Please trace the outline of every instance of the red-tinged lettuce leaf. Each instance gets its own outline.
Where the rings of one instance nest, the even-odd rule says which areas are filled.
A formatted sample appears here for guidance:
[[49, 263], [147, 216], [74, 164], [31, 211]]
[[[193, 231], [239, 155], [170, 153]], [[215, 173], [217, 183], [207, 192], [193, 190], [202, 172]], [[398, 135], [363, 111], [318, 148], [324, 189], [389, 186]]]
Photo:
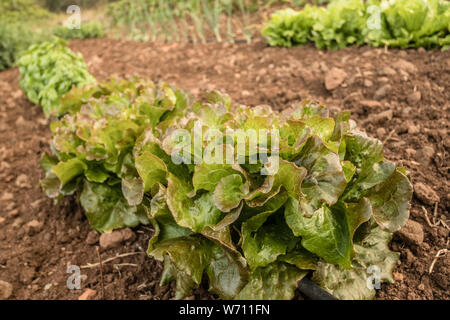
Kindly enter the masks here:
[[200, 233], [206, 226], [213, 226], [220, 222], [224, 218], [225, 214], [218, 209], [214, 204], [213, 193], [204, 193], [193, 198], [188, 197], [192, 193], [193, 189], [189, 182], [181, 180], [172, 174], [169, 174], [168, 178], [167, 199], [168, 206], [175, 220], [180, 226], [191, 229], [192, 231]]
[[165, 269], [162, 284], [166, 284], [172, 280], [177, 281], [177, 287], [176, 298], [181, 299], [191, 294], [192, 289], [197, 288], [200, 284], [204, 273], [208, 274], [210, 290], [224, 299], [230, 299], [236, 296], [246, 283], [248, 276], [244, 266], [236, 256], [236, 253], [231, 252], [207, 239], [197, 236], [186, 236], [167, 240], [159, 242], [149, 254], [157, 259], [165, 261]]
[[239, 206], [243, 198], [248, 194], [249, 190], [249, 183], [243, 181], [241, 174], [231, 174], [221, 179], [215, 189], [213, 195], [215, 205], [223, 212], [229, 212]]
[[147, 215], [154, 227], [155, 231], [151, 239], [149, 240], [148, 253], [154, 250], [156, 244], [161, 241], [192, 235], [192, 230], [180, 226], [176, 223], [167, 205], [167, 189], [163, 185], [159, 185], [159, 190], [152, 198], [150, 202], [150, 207], [147, 211]]
[[154, 154], [147, 151], [145, 151], [135, 158], [135, 163], [136, 169], [144, 183], [144, 191], [147, 192], [156, 184], [160, 183], [166, 185], [167, 183], [167, 176], [168, 170], [166, 164], [159, 157]]
[[185, 236], [161, 241], [154, 245], [154, 249], [148, 253], [149, 255], [161, 261], [165, 261], [165, 267], [161, 281], [161, 285], [168, 284], [171, 280], [176, 280], [176, 299], [181, 299], [191, 294], [191, 291], [199, 286], [202, 280], [203, 274], [211, 259], [211, 248], [213, 244], [209, 241], [203, 238], [196, 236]]
[[141, 204], [143, 200], [144, 196], [144, 182], [139, 178], [124, 178], [121, 185], [122, 187], [122, 193], [124, 197], [127, 201], [129, 206], [135, 206]]
[[202, 163], [195, 166], [194, 172], [192, 180], [193, 180], [194, 191], [196, 192], [199, 190], [214, 191], [221, 179], [225, 177], [233, 174], [237, 174], [238, 172], [232, 168], [232, 165], [226, 164], [207, 164], [206, 162], [202, 162]]
[[398, 168], [388, 179], [381, 184], [376, 185], [369, 193], [367, 196], [371, 203], [373, 208], [373, 218], [382, 228], [391, 232], [397, 231], [406, 223], [409, 218], [410, 204], [413, 192], [413, 188], [411, 183], [402, 168]]
[[285, 254], [292, 249], [300, 239], [296, 238], [286, 223], [281, 212], [272, 215], [272, 211], [268, 211], [259, 214], [249, 219], [242, 224], [242, 249], [249, 265], [253, 269], [260, 267], [264, 267], [277, 260], [277, 257]]
[[349, 160], [355, 165], [357, 169], [357, 173], [362, 170], [372, 167], [373, 164], [380, 162], [384, 160], [383, 155], [383, 144], [379, 140], [372, 138], [368, 137], [366, 133], [354, 130], [346, 134], [345, 139], [346, 149], [345, 160]]
[[[139, 159], [139, 164], [136, 164], [136, 168], [140, 167], [138, 171], [142, 174], [141, 178], [143, 178], [147, 172], [151, 173], [147, 188], [151, 188], [151, 184], [156, 180], [162, 180], [163, 174], [164, 167], [161, 162], [163, 162], [168, 171], [180, 178], [187, 180], [191, 178], [189, 171], [185, 165], [177, 165], [172, 161], [171, 156], [165, 153], [161, 146], [161, 142], [154, 134], [151, 128], [147, 128], [136, 141], [133, 152], [134, 156], [134, 159]], [[155, 164], [158, 169], [148, 168], [155, 161], [159, 164]], [[146, 156], [148, 153], [153, 155], [159, 159], [159, 160]]]
[[67, 195], [72, 195], [76, 190], [80, 177], [87, 168], [87, 166], [84, 162], [74, 158], [65, 161], [57, 162], [59, 161], [57, 157], [44, 154], [41, 159], [41, 165], [45, 172], [45, 177], [39, 183], [45, 194], [51, 198], [56, 198]]
[[307, 173], [306, 169], [302, 167], [299, 167], [294, 163], [279, 159], [278, 168], [277, 172], [272, 175], [267, 176], [262, 186], [257, 189], [250, 192], [250, 194], [245, 197], [247, 205], [253, 207], [264, 206], [266, 202], [279, 193], [282, 188], [287, 192], [289, 196], [299, 199], [302, 197], [302, 183]]
[[324, 205], [316, 211], [310, 217], [305, 215], [302, 211], [298, 202], [294, 199], [290, 198], [286, 204], [285, 211], [286, 221], [296, 237], [302, 236], [302, 240], [301, 244], [306, 249], [322, 258], [326, 261], [330, 263], [338, 264], [346, 268], [350, 267], [350, 259], [352, 251], [351, 238], [345, 214], [340, 211], [335, 211]]
[[302, 270], [315, 270], [319, 261], [319, 258], [299, 245], [297, 245], [293, 250], [286, 254], [278, 257], [277, 261], [285, 262], [293, 265]]
[[305, 197], [298, 199], [304, 212], [310, 215], [321, 207], [324, 203], [331, 206], [336, 203], [346, 187], [347, 183], [346, 177], [344, 172], [338, 155], [328, 149], [320, 138], [313, 136], [307, 142], [295, 163], [299, 166], [306, 168], [307, 174], [301, 186], [301, 190]]
[[280, 262], [276, 262], [262, 268], [258, 268], [252, 272], [248, 283], [236, 297], [235, 300], [289, 300], [293, 298], [299, 282], [307, 273], [307, 271], [303, 271], [292, 265]]
[[113, 187], [103, 184], [98, 184], [85, 181], [80, 197], [80, 202], [83, 208], [92, 228], [102, 233], [107, 232], [124, 227], [135, 227], [140, 224], [148, 224], [149, 220], [142, 205], [138, 206], [129, 206], [123, 195], [120, 187]]
[[248, 271], [243, 261], [246, 262], [238, 253], [223, 248], [216, 245], [212, 247], [211, 258], [211, 262], [208, 266], [206, 271], [209, 279], [209, 291], [213, 292], [223, 299], [233, 299], [243, 288], [247, 283], [249, 276]]
[[285, 208], [285, 217], [287, 223], [296, 236], [302, 236], [302, 242], [301, 243], [304, 248], [322, 258], [329, 263], [337, 264], [344, 268], [349, 268], [351, 265], [351, 257], [353, 253], [353, 245], [352, 241], [354, 233], [359, 226], [370, 219], [372, 213], [372, 209], [368, 200], [364, 199], [358, 204], [347, 204], [340, 202], [331, 208], [324, 205], [319, 209], [310, 217], [305, 215], [302, 211], [297, 201], [291, 198], [288, 201]]
[[339, 299], [346, 300], [361, 300], [372, 299], [375, 295], [375, 289], [371, 288], [368, 284], [373, 283], [376, 276], [377, 271], [379, 271], [379, 281], [393, 283], [392, 271], [396, 265], [400, 254], [390, 251], [388, 246], [392, 237], [391, 233], [383, 231], [378, 227], [374, 227], [362, 240], [354, 245], [355, 249], [355, 255], [352, 262], [352, 269], [343, 269], [337, 266], [323, 262], [319, 262], [317, 269], [314, 273], [312, 278], [316, 283]]
[[359, 171], [358, 175], [348, 186], [344, 193], [343, 198], [346, 201], [354, 201], [366, 195], [368, 190], [379, 184], [385, 182], [394, 172], [396, 168], [395, 164], [389, 161], [381, 161], [383, 162], [376, 163], [362, 170], [357, 170]]
[[87, 169], [87, 165], [82, 161], [76, 158], [74, 158], [64, 162], [60, 162], [53, 167], [52, 166], [51, 172], [57, 176], [60, 182], [61, 188], [78, 176], [82, 174]]

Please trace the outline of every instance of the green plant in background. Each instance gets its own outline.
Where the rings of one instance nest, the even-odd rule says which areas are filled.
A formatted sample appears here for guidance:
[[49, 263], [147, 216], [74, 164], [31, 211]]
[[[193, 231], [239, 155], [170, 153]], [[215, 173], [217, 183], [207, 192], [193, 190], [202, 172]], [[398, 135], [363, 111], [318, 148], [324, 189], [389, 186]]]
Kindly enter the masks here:
[[[295, 105], [279, 113], [266, 106], [250, 108], [234, 104], [228, 96], [215, 92], [209, 93], [205, 102], [193, 100], [180, 91], [163, 83], [156, 85], [147, 80], [133, 79], [129, 81], [116, 81], [73, 89], [62, 101], [66, 115], [51, 124], [53, 155], [45, 155], [41, 161], [47, 176], [40, 183], [48, 197], [57, 198], [76, 192], [92, 227], [100, 232], [151, 222], [156, 230], [149, 243], [148, 254], [165, 263], [161, 285], [176, 281], [176, 298], [187, 297], [207, 276], [210, 291], [225, 299], [292, 299], [298, 282], [310, 271], [315, 282], [341, 299], [371, 299], [375, 291], [367, 286], [368, 268], [375, 266], [381, 269], [381, 281], [393, 282], [391, 273], [399, 256], [387, 248], [393, 233], [408, 220], [412, 188], [405, 169], [383, 158], [383, 144], [357, 129], [348, 111], [331, 117], [322, 105], [312, 102]], [[256, 136], [249, 133], [241, 139], [234, 134], [239, 130], [256, 130]], [[213, 161], [218, 156], [227, 154], [231, 162]]]
[[174, 0], [167, 1], [153, 0], [123, 0], [109, 4], [107, 14], [111, 19], [111, 26], [117, 29], [126, 28], [134, 40], [144, 40], [149, 39], [151, 34], [152, 40], [156, 40], [205, 42], [213, 37], [219, 42], [226, 38], [233, 43], [235, 35], [241, 32], [247, 41], [251, 41], [253, 35], [250, 17], [250, 13], [265, 9], [274, 4], [291, 1], [231, 0], [190, 0], [186, 1]]
[[274, 13], [262, 30], [262, 34], [267, 37], [270, 45], [277, 46], [294, 46], [312, 42], [320, 49], [326, 48], [337, 49], [352, 45], [368, 44], [374, 46], [387, 46], [405, 48], [415, 47], [436, 48], [441, 47], [445, 49], [450, 45], [450, 2], [441, 0], [381, 0], [371, 0], [367, 1], [359, 0], [334, 0], [325, 8], [307, 5], [304, 9], [297, 11], [287, 9]]
[[53, 34], [56, 36], [66, 40], [80, 39], [97, 38], [103, 37], [105, 35], [105, 31], [102, 24], [100, 22], [92, 21], [91, 22], [81, 23], [80, 29], [70, 29], [64, 26], [59, 26], [54, 29]]
[[0, 71], [8, 68], [14, 65], [14, 64], [20, 56], [28, 47], [37, 40], [31, 31], [25, 27], [20, 24], [16, 24], [0, 22]]
[[20, 71], [20, 85], [29, 99], [33, 102], [41, 105], [46, 116], [58, 116], [61, 105], [61, 97], [75, 86], [82, 86], [95, 81], [94, 77], [90, 75], [81, 54], [75, 54], [69, 49], [65, 47], [66, 43], [63, 39], [56, 39], [56, 40], [33, 45], [24, 53], [17, 63]]
[[31, 20], [41, 20], [50, 18], [52, 15], [46, 10], [41, 7], [36, 0], [2, 0], [0, 3], [0, 22], [5, 23], [15, 23], [22, 24], [27, 23]]

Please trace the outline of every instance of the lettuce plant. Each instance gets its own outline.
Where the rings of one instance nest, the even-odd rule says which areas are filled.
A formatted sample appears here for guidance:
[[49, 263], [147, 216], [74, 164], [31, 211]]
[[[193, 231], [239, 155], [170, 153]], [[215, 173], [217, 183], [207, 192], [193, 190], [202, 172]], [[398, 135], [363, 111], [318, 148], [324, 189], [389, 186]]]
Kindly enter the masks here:
[[450, 36], [450, 5], [448, 1], [438, 0], [334, 0], [325, 8], [307, 5], [304, 9], [297, 11], [290, 9], [286, 9], [275, 12], [262, 30], [262, 34], [267, 38], [270, 45], [275, 46], [294, 46], [312, 42], [320, 49], [328, 48], [337, 49], [353, 45], [369, 44], [373, 46], [386, 46], [405, 48], [415, 47], [434, 48], [448, 48]]
[[298, 282], [311, 271], [315, 282], [341, 299], [371, 299], [375, 290], [369, 285], [372, 268], [378, 268], [381, 281], [392, 282], [392, 270], [399, 256], [387, 248], [393, 233], [403, 226], [408, 219], [412, 189], [406, 170], [383, 158], [383, 144], [357, 129], [348, 111], [331, 117], [325, 107], [316, 102], [308, 101], [277, 112], [266, 106], [251, 108], [233, 103], [228, 96], [215, 92], [209, 93], [204, 101], [192, 101], [187, 95], [163, 83], [157, 85], [145, 80], [133, 80], [93, 85], [71, 91], [63, 100], [67, 115], [51, 124], [53, 155], [45, 155], [41, 161], [47, 176], [40, 182], [47, 195], [56, 198], [76, 192], [93, 228], [103, 233], [123, 226], [135, 226], [140, 223], [151, 223], [156, 231], [149, 242], [148, 255], [165, 262], [161, 285], [176, 281], [176, 298], [187, 297], [207, 276], [210, 291], [225, 299], [292, 299]]
[[56, 39], [53, 41], [32, 45], [22, 56], [17, 62], [20, 72], [20, 85], [29, 99], [34, 103], [42, 105], [43, 110], [46, 116], [58, 116], [60, 111], [58, 109], [61, 105], [61, 97], [69, 91], [75, 86], [80, 87], [89, 83], [95, 82], [95, 78], [89, 74], [88, 69], [80, 53], [76, 54], [64, 46], [68, 43], [61, 39]]
[[68, 40], [79, 39], [100, 38], [105, 35], [105, 30], [103, 26], [100, 22], [94, 21], [90, 21], [92, 22], [82, 23], [80, 29], [70, 29], [65, 26], [59, 26], [54, 29], [53, 32], [54, 35], [63, 39]]

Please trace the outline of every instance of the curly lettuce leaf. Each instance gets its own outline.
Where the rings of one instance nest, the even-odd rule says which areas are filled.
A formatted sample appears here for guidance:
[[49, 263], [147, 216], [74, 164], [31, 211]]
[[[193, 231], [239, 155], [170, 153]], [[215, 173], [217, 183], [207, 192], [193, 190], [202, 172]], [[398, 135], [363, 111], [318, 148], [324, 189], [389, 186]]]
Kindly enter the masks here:
[[392, 237], [391, 233], [383, 231], [378, 227], [374, 227], [361, 241], [355, 244], [355, 256], [352, 261], [352, 269], [343, 269], [335, 265], [323, 262], [319, 262], [317, 269], [313, 274], [313, 279], [316, 283], [339, 299], [346, 300], [364, 300], [373, 299], [375, 295], [375, 289], [369, 285], [374, 283], [372, 276], [376, 277], [379, 270], [379, 281], [393, 283], [392, 271], [396, 265], [400, 254], [390, 251], [388, 246]]
[[307, 271], [303, 271], [291, 265], [280, 262], [276, 262], [264, 267], [258, 268], [252, 272], [249, 281], [235, 299], [240, 300], [289, 300], [293, 298], [298, 284], [307, 273]]

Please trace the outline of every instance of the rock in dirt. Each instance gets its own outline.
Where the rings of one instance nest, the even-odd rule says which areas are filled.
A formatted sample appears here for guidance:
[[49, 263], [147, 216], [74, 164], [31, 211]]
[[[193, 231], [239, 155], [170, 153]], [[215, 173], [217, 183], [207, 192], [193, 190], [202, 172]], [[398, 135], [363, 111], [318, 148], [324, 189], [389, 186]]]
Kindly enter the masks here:
[[380, 68], [379, 74], [382, 75], [383, 75], [391, 77], [396, 75], [397, 73], [393, 68], [386, 66], [381, 69]]
[[86, 239], [86, 243], [90, 245], [95, 245], [99, 240], [99, 236], [97, 232], [93, 230], [89, 232], [87, 237]]
[[13, 209], [8, 212], [8, 218], [14, 218], [18, 216], [20, 212], [19, 209], [15, 208], [17, 209]]
[[393, 64], [394, 68], [395, 68], [398, 70], [404, 71], [408, 73], [413, 74], [417, 72], [418, 70], [416, 66], [412, 63], [402, 59], [399, 60]]
[[11, 297], [13, 290], [13, 288], [11, 284], [5, 281], [0, 280], [0, 300], [5, 300]]
[[382, 106], [382, 105], [379, 101], [369, 100], [361, 100], [360, 103], [362, 107], [371, 108], [381, 108]]
[[306, 83], [310, 83], [316, 80], [316, 79], [312, 72], [306, 69], [305, 70], [304, 69], [300, 75], [300, 76]]
[[440, 202], [440, 198], [434, 190], [425, 184], [421, 182], [417, 182], [419, 183], [414, 184], [414, 192], [419, 200], [420, 200], [426, 204], [430, 205], [434, 205], [436, 202]]
[[31, 188], [31, 185], [30, 185], [28, 176], [24, 174], [20, 174], [16, 179], [15, 184], [20, 188]]
[[433, 147], [430, 146], [426, 146], [421, 149], [417, 151], [416, 158], [417, 161], [424, 165], [428, 165], [431, 161], [433, 158], [435, 154], [435, 151]]
[[4, 192], [1, 197], [0, 200], [3, 201], [9, 201], [13, 199], [14, 198], [13, 194], [8, 192]]
[[381, 123], [392, 119], [393, 117], [393, 111], [391, 110], [387, 110], [377, 114], [374, 114], [366, 120], [366, 122], [370, 122], [374, 124]]
[[414, 105], [421, 101], [421, 98], [422, 96], [420, 91], [416, 91], [407, 96], [407, 100], [408, 104], [413, 105]]
[[410, 243], [418, 245], [422, 244], [424, 237], [423, 228], [421, 224], [412, 220], [408, 220], [407, 222], [397, 233], [400, 237]]
[[416, 150], [415, 150], [411, 148], [407, 148], [405, 151], [409, 159], [410, 158], [415, 157], [416, 154]]
[[386, 135], [386, 131], [385, 128], [380, 127], [380, 128], [377, 129], [376, 132], [378, 138], [381, 139]]
[[6, 220], [6, 219], [2, 217], [0, 217], [0, 227]]
[[413, 124], [409, 124], [411, 125], [408, 125], [407, 130], [408, 134], [412, 134], [410, 135], [416, 134], [420, 132], [420, 128], [417, 126]]
[[345, 79], [347, 75], [342, 69], [337, 68], [333, 68], [329, 71], [328, 71], [325, 77], [325, 85], [326, 89], [330, 91], [335, 89], [340, 85], [342, 84]]
[[24, 223], [23, 219], [19, 217], [20, 218], [16, 218], [13, 223], [12, 226], [15, 230], [16, 229], [20, 228], [23, 224]]
[[83, 293], [83, 294], [78, 297], [78, 300], [92, 300], [95, 296], [98, 293], [94, 290], [90, 289], [86, 289]]
[[379, 101], [380, 100], [384, 99], [389, 91], [391, 90], [391, 85], [387, 84], [381, 87], [376, 91], [374, 95], [374, 99]]
[[43, 223], [36, 220], [33, 220], [29, 222], [25, 226], [27, 234], [31, 236], [41, 231], [43, 226]]
[[403, 274], [396, 272], [394, 272], [393, 275], [394, 280], [397, 281], [403, 281], [404, 277]]
[[135, 239], [135, 235], [133, 231], [129, 228], [125, 228], [125, 229], [118, 230], [111, 232], [102, 234], [99, 240], [101, 249], [105, 249], [114, 248], [118, 246], [123, 242]]

